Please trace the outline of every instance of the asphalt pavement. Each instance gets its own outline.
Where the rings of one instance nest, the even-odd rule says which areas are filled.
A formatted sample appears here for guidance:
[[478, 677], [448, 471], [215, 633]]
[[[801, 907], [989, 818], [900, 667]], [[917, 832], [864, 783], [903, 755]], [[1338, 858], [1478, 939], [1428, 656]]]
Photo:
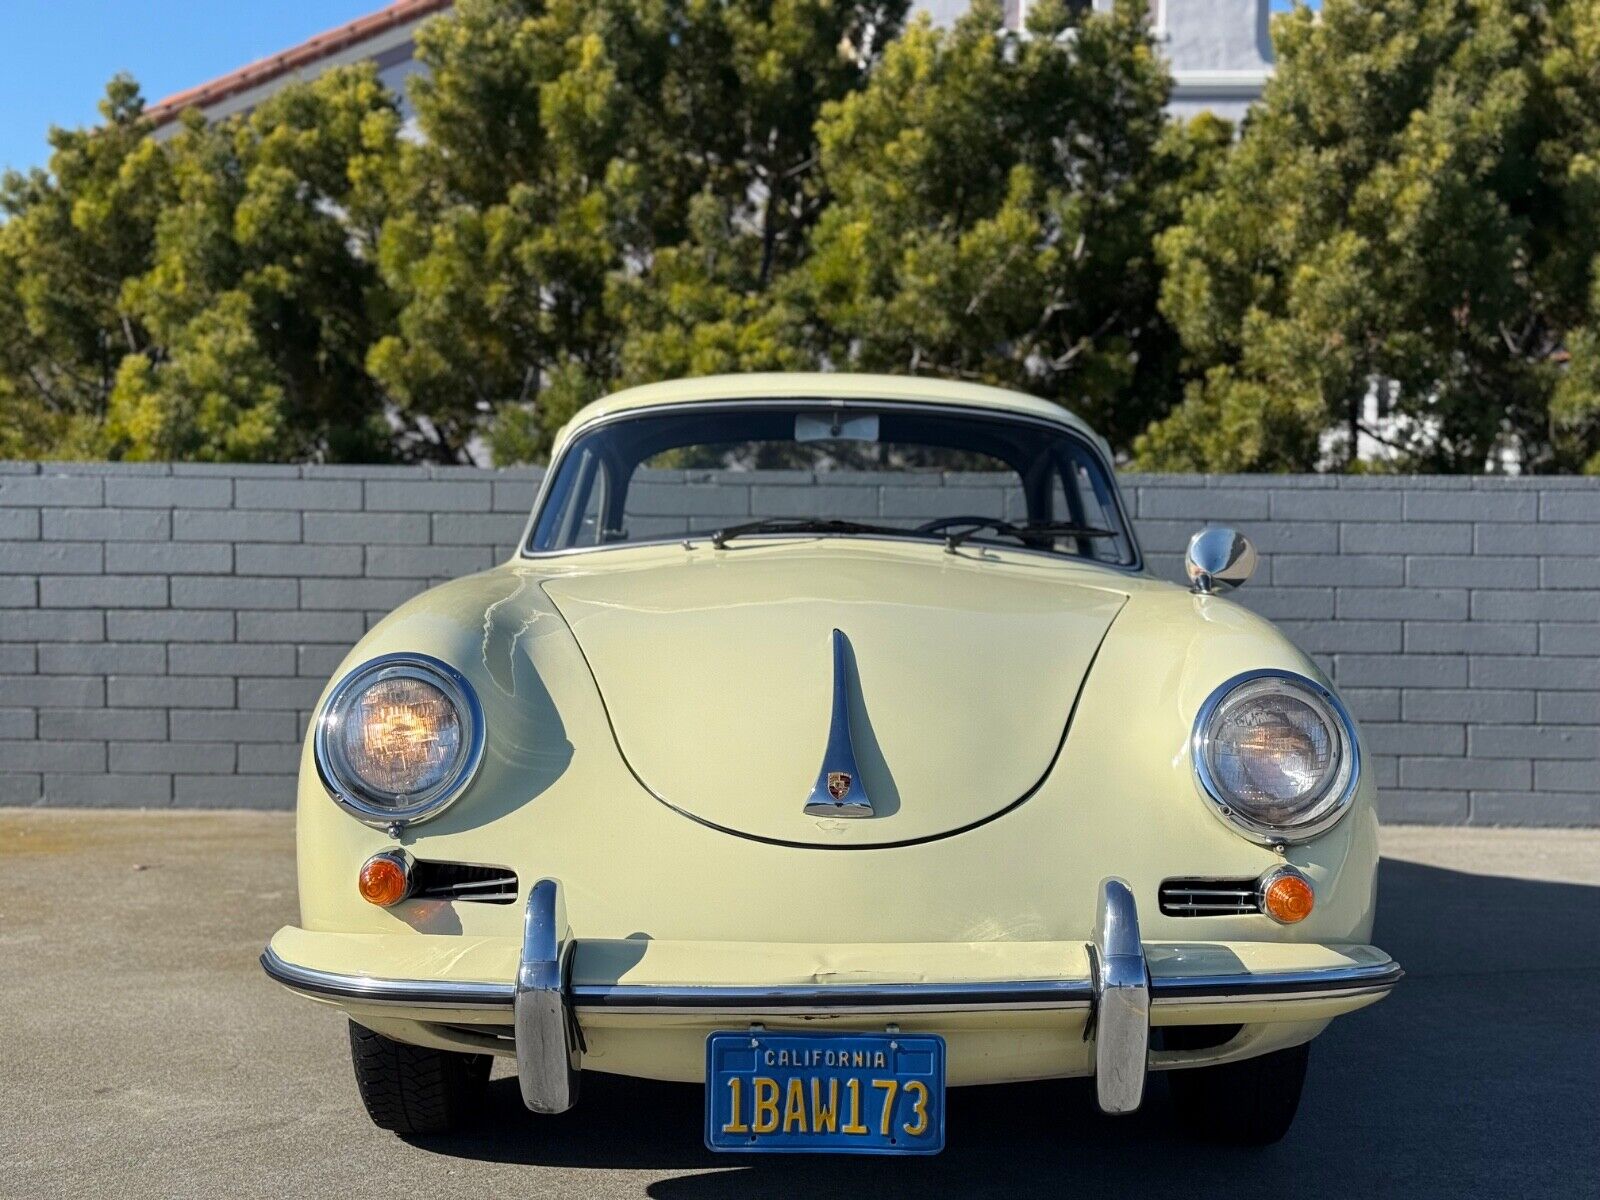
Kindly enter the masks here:
[[502, 1062], [481, 1125], [469, 1134], [406, 1141], [371, 1127], [354, 1092], [341, 1017], [270, 985], [255, 963], [265, 937], [295, 916], [291, 817], [285, 814], [0, 810], [0, 1196], [212, 1197], [648, 1196], [664, 1200], [740, 1197], [1142, 1196], [1294, 1200], [1359, 1196], [1600, 1198], [1600, 832], [1385, 829], [1378, 940], [1409, 972], [1388, 1001], [1337, 1022], [1315, 1045], [1301, 1115], [1285, 1142], [1262, 1151], [1218, 1148], [1175, 1133], [1161, 1084], [1137, 1116], [1102, 1118], [1084, 1080], [952, 1091], [947, 1151], [933, 1160], [713, 1156], [702, 1147], [700, 1089], [587, 1075], [580, 1106], [557, 1119], [527, 1114]]

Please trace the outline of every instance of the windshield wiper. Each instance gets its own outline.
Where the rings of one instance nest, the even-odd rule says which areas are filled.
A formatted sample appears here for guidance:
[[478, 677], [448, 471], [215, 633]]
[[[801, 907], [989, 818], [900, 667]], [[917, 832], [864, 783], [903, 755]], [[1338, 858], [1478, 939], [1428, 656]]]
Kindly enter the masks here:
[[1049, 541], [1065, 537], [1090, 538], [1112, 538], [1120, 536], [1117, 531], [1065, 522], [1034, 521], [1015, 523], [997, 519], [973, 519], [969, 528], [946, 535], [946, 549], [952, 552], [965, 542], [985, 531], [1016, 538], [1025, 543]]
[[[923, 531], [894, 526], [815, 516], [764, 518], [722, 528], [711, 533], [710, 540], [715, 548], [721, 549], [732, 539], [748, 535], [767, 533], [799, 533], [907, 536], [928, 536]], [[1117, 531], [1064, 522], [1034, 522], [1014, 523], [1003, 520], [974, 518], [968, 523], [971, 527], [945, 536], [946, 548], [951, 551], [978, 534], [989, 531], [1028, 543], [1052, 540], [1063, 537], [1112, 538], [1120, 536]]]
[[773, 533], [868, 534], [906, 536], [912, 532], [900, 527], [818, 517], [782, 517], [761, 519], [722, 528], [711, 533], [710, 540], [715, 548], [722, 549], [730, 539], [752, 534]]

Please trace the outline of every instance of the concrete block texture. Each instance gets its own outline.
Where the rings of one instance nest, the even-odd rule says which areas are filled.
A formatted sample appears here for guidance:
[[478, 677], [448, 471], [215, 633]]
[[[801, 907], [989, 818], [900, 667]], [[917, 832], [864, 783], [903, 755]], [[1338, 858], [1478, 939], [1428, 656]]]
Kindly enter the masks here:
[[[513, 554], [544, 476], [540, 468], [68, 464], [0, 463], [0, 804], [288, 807], [304, 730], [328, 678], [377, 617], [437, 581], [487, 568]], [[1436, 824], [1600, 825], [1600, 480], [1126, 475], [1121, 482], [1152, 573], [1180, 583], [1187, 538], [1205, 524], [1231, 524], [1254, 539], [1263, 560], [1255, 578], [1232, 599], [1272, 620], [1331, 676], [1361, 721], [1385, 819]], [[634, 537], [678, 536], [757, 516], [810, 514], [905, 524], [956, 511], [1018, 515], [1004, 480], [992, 474], [696, 470], [642, 471], [627, 520]]]

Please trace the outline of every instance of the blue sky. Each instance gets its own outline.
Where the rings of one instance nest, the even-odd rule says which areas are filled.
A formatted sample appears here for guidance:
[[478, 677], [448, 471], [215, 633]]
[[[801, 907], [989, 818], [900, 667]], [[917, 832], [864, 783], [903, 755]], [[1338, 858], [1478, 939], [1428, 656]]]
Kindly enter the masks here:
[[105, 82], [118, 71], [127, 70], [139, 80], [149, 101], [192, 86], [384, 6], [384, 0], [0, 0], [0, 155], [0, 168], [41, 165], [49, 155], [45, 135], [50, 124], [72, 126], [94, 122]]

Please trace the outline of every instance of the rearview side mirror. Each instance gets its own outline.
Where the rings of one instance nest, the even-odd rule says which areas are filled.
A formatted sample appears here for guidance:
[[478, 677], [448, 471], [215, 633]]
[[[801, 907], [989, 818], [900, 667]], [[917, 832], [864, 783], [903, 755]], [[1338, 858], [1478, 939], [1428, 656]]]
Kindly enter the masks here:
[[1209, 527], [1194, 534], [1188, 545], [1185, 558], [1187, 574], [1194, 592], [1202, 594], [1222, 594], [1239, 587], [1252, 577], [1258, 562], [1257, 550], [1249, 539], [1234, 529], [1223, 527]]

